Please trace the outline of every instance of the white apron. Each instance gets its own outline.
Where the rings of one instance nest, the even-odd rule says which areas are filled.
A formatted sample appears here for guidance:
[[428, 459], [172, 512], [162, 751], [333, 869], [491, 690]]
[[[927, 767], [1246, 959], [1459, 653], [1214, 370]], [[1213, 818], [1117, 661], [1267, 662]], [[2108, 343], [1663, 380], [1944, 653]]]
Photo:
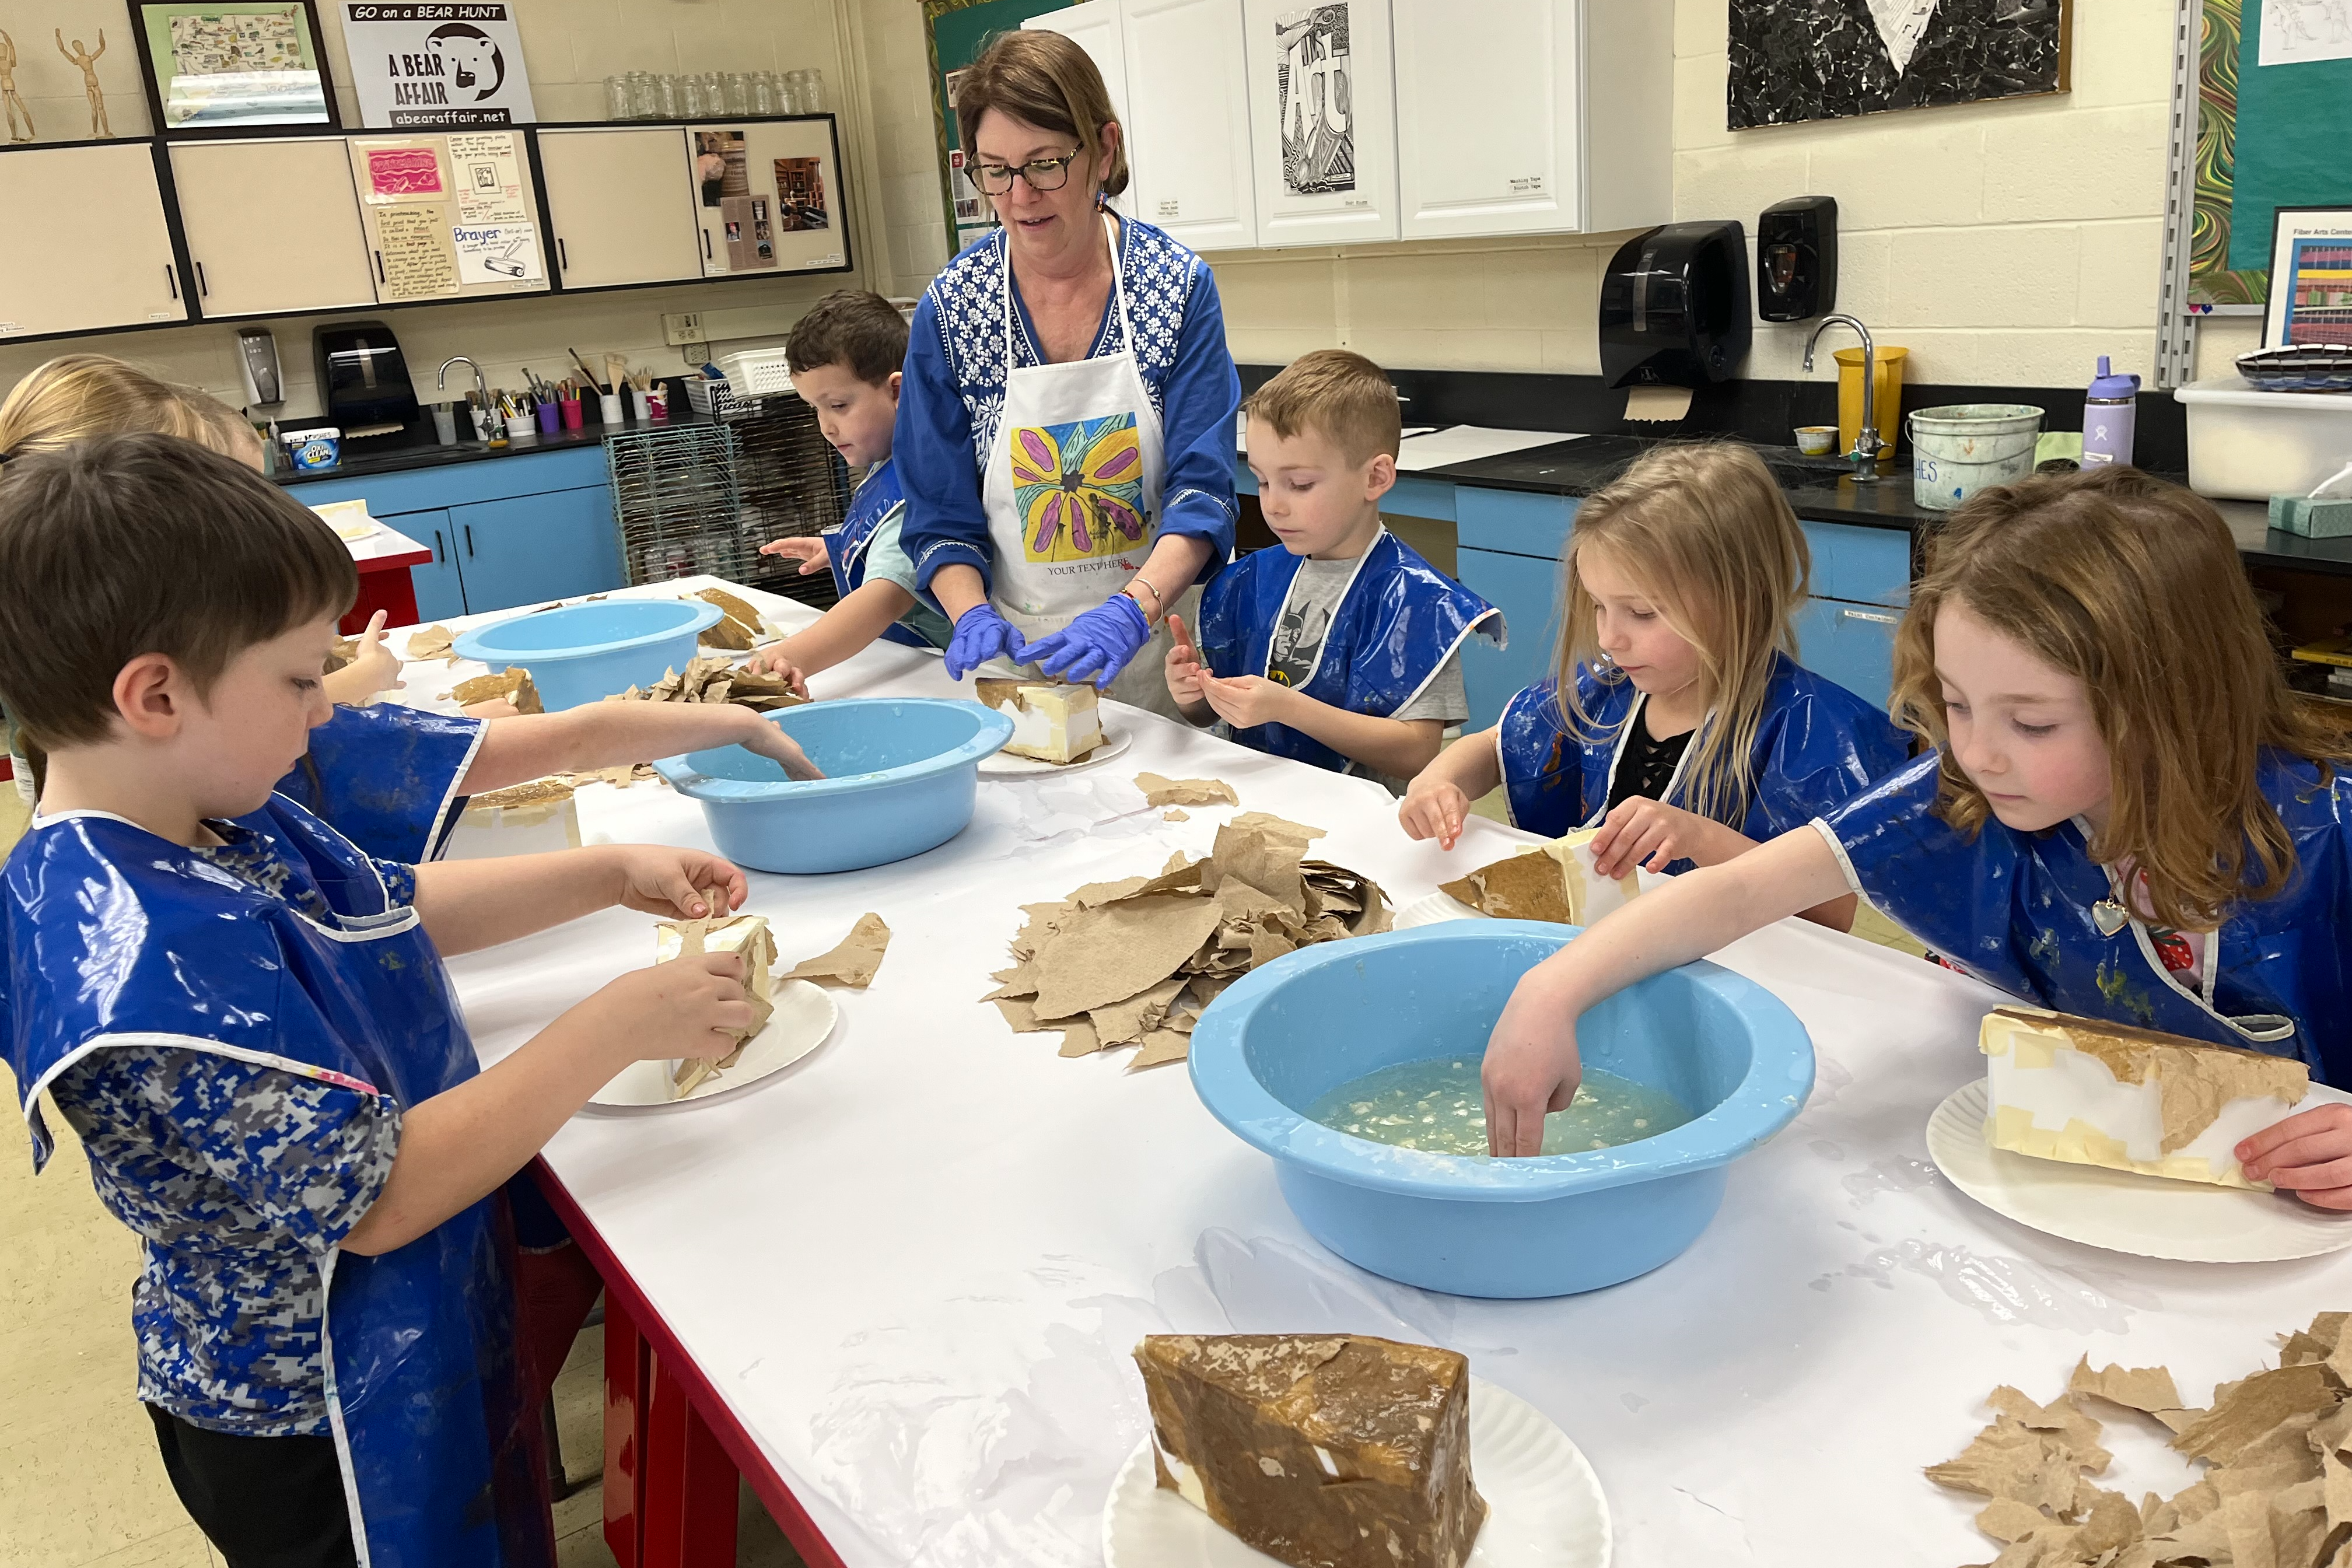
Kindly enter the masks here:
[[[1006, 380], [1003, 402], [983, 473], [982, 500], [993, 550], [992, 604], [1025, 641], [1035, 642], [1114, 595], [1141, 568], [1154, 542], [1166, 467], [1161, 421], [1148, 394], [1136, 359], [1116, 239], [1107, 216], [1103, 226], [1112, 244], [1114, 299], [1124, 344], [1118, 353], [1057, 363], [1021, 366], [1013, 363], [1017, 321], [1008, 243], [1003, 289]], [[1161, 664], [1171, 641], [1165, 623], [1109, 685], [1110, 697], [1173, 717]], [[1001, 658], [982, 668], [991, 677], [1022, 672]], [[1191, 606], [1186, 595], [1171, 593], [1168, 607], [1182, 613]]]

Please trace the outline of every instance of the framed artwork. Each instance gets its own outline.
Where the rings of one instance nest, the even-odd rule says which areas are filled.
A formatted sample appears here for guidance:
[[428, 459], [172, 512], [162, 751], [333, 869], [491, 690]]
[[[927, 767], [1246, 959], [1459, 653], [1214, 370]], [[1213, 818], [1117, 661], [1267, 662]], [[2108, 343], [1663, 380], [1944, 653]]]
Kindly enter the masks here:
[[2072, 0], [1730, 0], [1727, 126], [1737, 131], [1901, 110], [1945, 106], [2070, 90]]
[[205, 3], [152, 3], [131, 0], [132, 21], [152, 123], [164, 137], [260, 128], [341, 128], [314, 0], [209, 0]]
[[2263, 343], [2266, 346], [2327, 346], [2352, 349], [2352, 208], [2280, 207], [2275, 217]]

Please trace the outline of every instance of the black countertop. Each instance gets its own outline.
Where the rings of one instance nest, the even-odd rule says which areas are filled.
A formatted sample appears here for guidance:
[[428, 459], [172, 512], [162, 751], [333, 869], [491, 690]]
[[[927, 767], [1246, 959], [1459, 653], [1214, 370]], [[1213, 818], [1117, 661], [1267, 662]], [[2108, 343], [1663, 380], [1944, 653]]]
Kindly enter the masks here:
[[609, 434], [675, 429], [713, 422], [709, 417], [690, 412], [680, 396], [674, 399], [672, 414], [667, 420], [651, 424], [630, 419], [614, 427], [591, 422], [579, 430], [538, 436], [534, 440], [493, 449], [481, 440], [467, 439], [446, 447], [432, 443], [428, 424], [425, 442], [376, 450], [355, 449], [347, 442], [342, 460], [333, 468], [311, 471], [292, 470], [283, 465], [270, 477], [282, 486], [360, 478], [478, 462], [523, 458], [538, 454], [600, 446]]

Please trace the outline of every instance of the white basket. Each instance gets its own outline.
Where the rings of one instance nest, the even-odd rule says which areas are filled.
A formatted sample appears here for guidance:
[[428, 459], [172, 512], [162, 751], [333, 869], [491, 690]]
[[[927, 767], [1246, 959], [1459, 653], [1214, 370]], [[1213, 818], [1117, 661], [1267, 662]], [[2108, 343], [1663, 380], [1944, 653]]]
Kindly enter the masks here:
[[739, 401], [730, 383], [697, 377], [685, 381], [689, 405], [695, 414], [711, 417], [726, 417], [740, 411]]
[[2174, 393], [2186, 410], [2190, 488], [2208, 497], [2262, 500], [2277, 494], [2305, 495], [2352, 459], [2352, 393], [2276, 392], [2256, 389], [2238, 375], [2190, 383]]
[[719, 362], [737, 396], [745, 399], [792, 393], [793, 389], [786, 350], [777, 349], [741, 351], [723, 356]]

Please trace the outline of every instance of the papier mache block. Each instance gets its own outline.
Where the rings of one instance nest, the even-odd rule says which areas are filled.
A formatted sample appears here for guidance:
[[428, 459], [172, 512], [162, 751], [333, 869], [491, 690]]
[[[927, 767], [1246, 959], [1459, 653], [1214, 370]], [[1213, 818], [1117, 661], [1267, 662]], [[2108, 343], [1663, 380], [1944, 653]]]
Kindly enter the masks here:
[[1168, 1335], [1146, 1337], [1134, 1352], [1147, 1385], [1158, 1485], [1194, 1505], [1245, 1543], [1295, 1568], [1460, 1568], [1466, 1562], [1488, 1511], [1473, 1481], [1469, 1447], [1467, 1363], [1456, 1352], [1362, 1336]]
[[1635, 871], [1612, 880], [1601, 875], [1591, 846], [1598, 829], [1586, 829], [1519, 852], [1443, 886], [1444, 893], [1494, 918], [1533, 920], [1587, 926], [1640, 894], [1640, 884]]
[[670, 1062], [671, 1099], [683, 1099], [713, 1074], [735, 1065], [747, 1043], [763, 1028], [773, 1013], [772, 994], [776, 946], [766, 918], [754, 915], [735, 915], [657, 924], [657, 962], [667, 962], [689, 953], [740, 952], [746, 957], [745, 985], [754, 1014], [752, 1026], [738, 1038], [734, 1049], [719, 1058], [688, 1058]]
[[1014, 733], [1003, 749], [1008, 752], [1063, 764], [1085, 756], [1103, 742], [1098, 694], [1092, 685], [1053, 682], [982, 679], [974, 681], [978, 700], [1013, 718]]
[[2268, 1189], [2246, 1179], [2234, 1152], [2237, 1142], [2291, 1114], [2310, 1089], [2307, 1067], [2296, 1058], [2271, 1056], [2026, 1006], [2013, 1006], [1987, 1014], [1980, 1027], [1980, 1049], [1988, 1059], [1988, 1137], [1993, 1146], [2020, 1153], [2185, 1181]]

